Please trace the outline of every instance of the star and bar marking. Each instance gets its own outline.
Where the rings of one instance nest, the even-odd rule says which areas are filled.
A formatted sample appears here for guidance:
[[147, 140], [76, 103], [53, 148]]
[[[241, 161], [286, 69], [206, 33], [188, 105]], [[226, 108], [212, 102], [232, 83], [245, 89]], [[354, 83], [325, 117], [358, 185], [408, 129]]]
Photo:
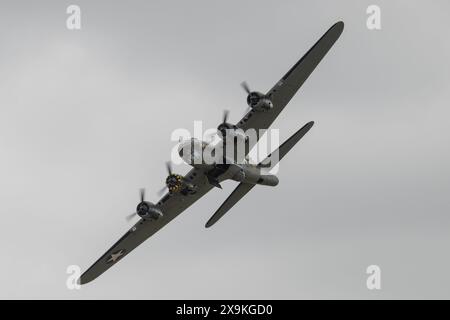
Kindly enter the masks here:
[[116, 251], [116, 252], [111, 254], [109, 260], [108, 258], [107, 263], [114, 262], [116, 262], [120, 257], [124, 255], [124, 250], [118, 250], [120, 251]]

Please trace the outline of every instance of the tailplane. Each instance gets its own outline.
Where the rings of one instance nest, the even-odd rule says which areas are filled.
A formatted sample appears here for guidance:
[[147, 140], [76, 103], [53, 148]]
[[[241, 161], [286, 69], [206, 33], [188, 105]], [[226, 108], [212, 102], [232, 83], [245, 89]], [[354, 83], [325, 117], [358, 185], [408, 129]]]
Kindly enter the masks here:
[[295, 145], [312, 127], [314, 125], [314, 121], [311, 121], [306, 124], [287, 140], [277, 149], [266, 157], [266, 158], [257, 165], [260, 167], [269, 168], [273, 168]]
[[[312, 127], [314, 123], [313, 120], [305, 125], [287, 140], [276, 150], [267, 156], [258, 166], [266, 168], [273, 168], [293, 147]], [[220, 207], [208, 221], [204, 227], [208, 228], [212, 226], [255, 186], [255, 184], [244, 183], [240, 183]]]

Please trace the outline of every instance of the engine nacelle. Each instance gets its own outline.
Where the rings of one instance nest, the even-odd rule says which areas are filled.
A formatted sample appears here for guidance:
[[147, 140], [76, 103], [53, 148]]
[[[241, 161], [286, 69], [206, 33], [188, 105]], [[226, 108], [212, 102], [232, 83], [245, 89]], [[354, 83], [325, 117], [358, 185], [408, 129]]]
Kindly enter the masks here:
[[159, 207], [152, 203], [147, 201], [141, 201], [143, 202], [139, 203], [136, 209], [136, 212], [141, 218], [146, 219], [156, 220], [163, 216], [163, 214]]
[[222, 138], [223, 141], [224, 137], [227, 139], [232, 139], [236, 138], [244, 141], [249, 138], [245, 135], [245, 134], [243, 130], [238, 128], [237, 126], [226, 123], [225, 123], [218, 125], [217, 131], [218, 135]]
[[271, 100], [265, 95], [259, 92], [251, 92], [247, 97], [247, 103], [253, 110], [258, 111], [267, 111], [273, 108], [273, 104]]

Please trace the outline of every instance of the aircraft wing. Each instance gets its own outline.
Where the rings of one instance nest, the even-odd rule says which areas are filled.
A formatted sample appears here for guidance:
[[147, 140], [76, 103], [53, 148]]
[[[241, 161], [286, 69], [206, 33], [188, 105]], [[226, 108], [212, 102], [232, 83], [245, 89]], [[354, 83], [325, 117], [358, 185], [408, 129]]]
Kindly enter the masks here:
[[166, 194], [157, 204], [163, 212], [163, 216], [157, 220], [147, 220], [141, 219], [128, 231], [102, 256], [86, 271], [82, 274], [79, 280], [79, 284], [85, 284], [93, 280], [115, 264], [139, 245], [158, 231], [190, 206], [214, 187], [208, 183], [206, 176], [199, 169], [192, 169], [185, 177], [197, 187], [195, 194], [185, 196], [178, 193], [172, 194]]
[[[245, 131], [252, 128], [257, 130], [258, 135], [256, 140], [260, 140], [258, 129], [268, 129], [280, 113], [313, 71], [333, 45], [342, 33], [344, 26], [344, 22], [337, 22], [325, 33], [295, 65], [281, 78], [267, 94], [273, 104], [273, 108], [265, 112], [256, 112], [251, 109], [237, 125], [237, 126]], [[257, 141], [249, 141], [246, 152], [247, 154], [253, 147]]]

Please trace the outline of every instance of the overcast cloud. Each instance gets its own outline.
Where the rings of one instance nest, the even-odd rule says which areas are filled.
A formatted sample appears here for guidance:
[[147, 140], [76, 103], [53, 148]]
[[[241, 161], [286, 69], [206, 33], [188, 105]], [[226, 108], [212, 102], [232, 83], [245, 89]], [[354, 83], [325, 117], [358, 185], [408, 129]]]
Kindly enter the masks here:
[[[0, 298], [194, 298], [289, 298], [450, 298], [449, 254], [450, 194], [450, 81], [449, 4], [448, 0], [422, 1], [205, 1], [77, 1], [3, 1], [0, 7], [0, 177], [0, 253]], [[76, 264], [86, 269], [131, 227], [124, 218], [136, 208], [139, 187], [146, 187], [151, 201], [158, 201], [156, 193], [164, 184], [166, 173], [163, 163], [170, 159], [170, 133], [177, 128], [193, 129], [193, 120], [202, 120], [205, 128], [218, 126], [224, 109], [230, 109], [230, 121], [238, 121], [247, 107], [240, 83], [245, 79], [253, 89], [266, 92], [330, 26], [343, 19], [346, 28], [338, 41], [274, 124], [283, 141], [311, 119], [317, 123], [304, 138], [282, 161], [277, 188], [256, 187], [213, 228], [205, 229], [204, 224], [231, 192], [236, 183], [226, 182], [223, 189], [211, 192], [95, 281], [75, 291], [66, 289], [66, 266]], [[72, 3], [82, 7], [82, 30], [70, 32], [66, 27], [66, 7]], [[366, 27], [366, 6], [375, 3], [381, 7], [382, 30], [370, 32]], [[382, 269], [382, 290], [370, 292], [366, 287], [366, 268], [373, 263]], [[187, 173], [188, 165], [180, 165], [175, 171]]]

